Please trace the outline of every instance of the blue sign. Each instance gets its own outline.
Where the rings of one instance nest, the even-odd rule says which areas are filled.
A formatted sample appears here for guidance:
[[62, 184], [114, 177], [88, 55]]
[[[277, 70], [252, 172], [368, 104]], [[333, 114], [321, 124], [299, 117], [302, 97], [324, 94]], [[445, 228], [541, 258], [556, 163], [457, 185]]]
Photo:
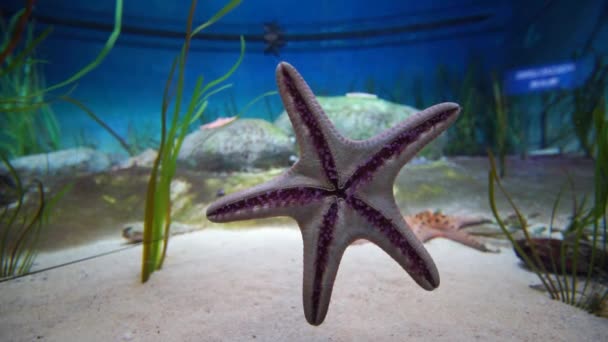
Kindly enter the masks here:
[[504, 80], [504, 87], [506, 92], [513, 95], [534, 92], [538, 92], [547, 90], [570, 89], [577, 87], [581, 83], [580, 70], [581, 63], [571, 62], [560, 63], [512, 70], [507, 73]]

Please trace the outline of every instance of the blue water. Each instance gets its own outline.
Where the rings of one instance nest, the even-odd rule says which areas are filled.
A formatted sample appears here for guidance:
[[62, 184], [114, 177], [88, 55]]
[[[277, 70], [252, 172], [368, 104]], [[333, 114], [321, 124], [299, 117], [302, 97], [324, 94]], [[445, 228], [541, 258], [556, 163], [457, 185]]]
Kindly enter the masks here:
[[[212, 98], [205, 122], [232, 114], [227, 108], [243, 109], [248, 102], [264, 92], [275, 89], [274, 70], [279, 59], [295, 65], [316, 93], [339, 96], [349, 91], [366, 91], [369, 87], [369, 79], [373, 78], [375, 93], [386, 99], [398, 83], [404, 87], [400, 101], [413, 104], [415, 83], [407, 80], [420, 79], [424, 87], [423, 93], [430, 99], [439, 64], [460, 74], [474, 57], [485, 70], [497, 71], [499, 75], [513, 67], [556, 62], [570, 58], [572, 52], [591, 32], [596, 16], [601, 15], [602, 1], [585, 1], [585, 6], [574, 2], [546, 8], [543, 1], [409, 1], [403, 0], [349, 1], [305, 1], [256, 0], [246, 1], [205, 32], [215, 37], [229, 36], [219, 40], [197, 40], [193, 42], [187, 70], [187, 89], [191, 89], [196, 76], [203, 75], [209, 81], [223, 74], [239, 56], [238, 35], [261, 37], [263, 22], [277, 21], [289, 36], [305, 38], [288, 42], [278, 57], [262, 54], [263, 43], [254, 39], [249, 40], [243, 63], [229, 81], [233, 85], [230, 89]], [[133, 0], [125, 2], [122, 34], [115, 47], [99, 67], [78, 82], [71, 95], [83, 102], [120, 134], [125, 135], [129, 126], [158, 128], [162, 91], [172, 60], [179, 51], [181, 39], [134, 33], [140, 29], [173, 32], [183, 31], [190, 1], [156, 1]], [[38, 1], [35, 12], [40, 29], [53, 21], [54, 31], [38, 51], [38, 56], [49, 63], [45, 68], [48, 85], [60, 81], [85, 65], [98, 54], [110, 33], [107, 27], [113, 23], [114, 1]], [[59, 102], [53, 106], [62, 127], [64, 146], [70, 146], [77, 142], [74, 136], [83, 134], [105, 151], [115, 151], [118, 145], [105, 131], [78, 109], [69, 104]], [[262, 101], [251, 107], [243, 116], [273, 119], [283, 108], [277, 95], [270, 99], [271, 113]], [[199, 1], [195, 18], [199, 24], [223, 6], [225, 1]], [[22, 6], [23, 2], [11, 0], [0, 6], [8, 12]], [[377, 32], [373, 36], [349, 38], [348, 32]], [[422, 28], [393, 33], [391, 28], [417, 25]], [[343, 39], [322, 39], [336, 33], [348, 33]], [[458, 24], [426, 26], [430, 23], [444, 23], [469, 18]], [[105, 25], [101, 30], [88, 28], [91, 23]], [[608, 38], [605, 28], [600, 34]]]

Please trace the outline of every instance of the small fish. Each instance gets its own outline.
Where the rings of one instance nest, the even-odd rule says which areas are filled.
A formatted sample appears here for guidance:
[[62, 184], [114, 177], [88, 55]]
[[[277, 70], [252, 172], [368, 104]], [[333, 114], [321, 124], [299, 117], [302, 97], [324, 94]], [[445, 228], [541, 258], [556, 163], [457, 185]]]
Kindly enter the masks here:
[[286, 45], [286, 41], [283, 30], [281, 28], [276, 22], [269, 22], [263, 24], [264, 32], [263, 38], [266, 45], [264, 49], [264, 54], [272, 54], [278, 57], [281, 49]]
[[236, 116], [232, 116], [234, 117], [221, 118], [221, 117], [209, 123], [200, 126], [200, 129], [203, 130], [218, 128], [226, 125], [230, 123], [235, 120], [236, 120]]

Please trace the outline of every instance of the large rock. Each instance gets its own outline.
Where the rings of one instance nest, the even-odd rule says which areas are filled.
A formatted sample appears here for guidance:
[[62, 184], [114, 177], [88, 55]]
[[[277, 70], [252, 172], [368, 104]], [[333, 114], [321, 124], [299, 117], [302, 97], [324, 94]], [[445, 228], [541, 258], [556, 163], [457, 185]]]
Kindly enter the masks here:
[[255, 169], [265, 169], [275, 167], [289, 166], [289, 158], [294, 152], [293, 145], [287, 135], [272, 124], [264, 120], [258, 119], [239, 119], [222, 127], [211, 129], [201, 129], [186, 136], [178, 157], [179, 163], [198, 169], [213, 171], [241, 171]]
[[[30, 155], [16, 158], [11, 160], [11, 164], [22, 178], [39, 178], [43, 179], [52, 176], [72, 176], [77, 174], [102, 172], [110, 168], [111, 164], [109, 156], [102, 152], [89, 148], [80, 147], [41, 154]], [[0, 170], [4, 173], [7, 171], [5, 165], [1, 165]]]
[[[370, 138], [383, 131], [393, 126], [411, 115], [421, 110], [405, 105], [401, 105], [373, 97], [367, 97], [337, 96], [335, 97], [317, 97], [318, 101], [339, 132], [349, 138], [357, 140], [362, 140]], [[445, 144], [446, 138], [443, 134], [429, 144], [421, 153], [422, 156], [435, 159], [442, 155], [443, 147]], [[275, 125], [285, 132], [290, 138], [294, 135], [292, 127], [288, 117], [284, 110], [275, 122]]]

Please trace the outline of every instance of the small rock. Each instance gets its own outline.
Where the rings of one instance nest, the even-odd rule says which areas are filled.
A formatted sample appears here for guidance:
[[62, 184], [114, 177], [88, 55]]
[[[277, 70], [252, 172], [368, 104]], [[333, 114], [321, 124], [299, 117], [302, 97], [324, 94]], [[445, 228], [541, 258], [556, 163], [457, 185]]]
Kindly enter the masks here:
[[[132, 222], [123, 225], [122, 236], [126, 239], [128, 244], [133, 244], [142, 242], [143, 240], [144, 222]], [[202, 228], [199, 226], [181, 223], [179, 222], [172, 222], [170, 229], [170, 235], [173, 236], [195, 231]]]
[[157, 151], [153, 149], [147, 149], [140, 154], [127, 159], [121, 162], [112, 169], [116, 170], [123, 169], [134, 167], [143, 167], [150, 168], [152, 167], [157, 156]]

